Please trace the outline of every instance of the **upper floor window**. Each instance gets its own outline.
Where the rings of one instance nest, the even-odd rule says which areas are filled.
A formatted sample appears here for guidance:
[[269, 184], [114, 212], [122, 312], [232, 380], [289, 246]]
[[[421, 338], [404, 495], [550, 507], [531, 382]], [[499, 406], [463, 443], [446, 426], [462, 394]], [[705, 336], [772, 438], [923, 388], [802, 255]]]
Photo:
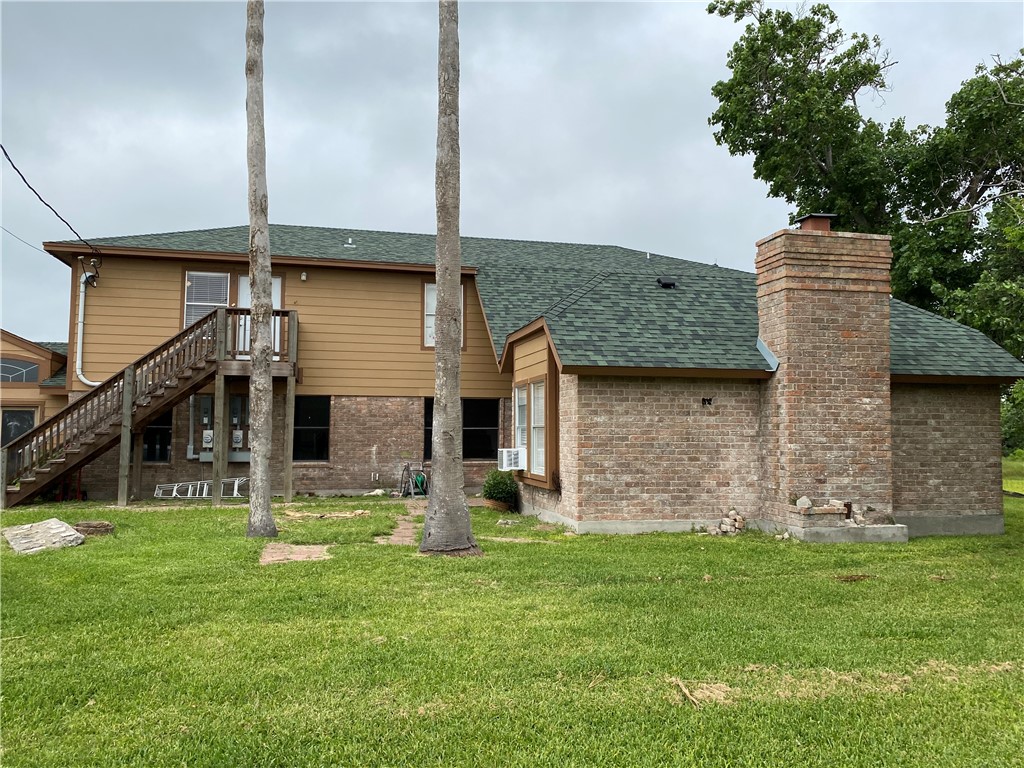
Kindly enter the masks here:
[[[435, 336], [437, 293], [436, 283], [425, 283], [423, 298], [424, 313], [423, 332], [423, 347], [435, 347]], [[463, 287], [462, 295], [460, 296], [463, 320], [463, 331], [462, 338], [463, 344], [465, 339], [464, 329], [465, 323], [465, 291]]]
[[230, 277], [228, 273], [195, 272], [187, 271], [185, 280], [184, 327], [189, 326], [216, 308], [229, 306], [229, 297]]
[[0, 382], [11, 383], [30, 383], [37, 382], [39, 378], [39, 368], [38, 364], [22, 360], [8, 358], [0, 359]]

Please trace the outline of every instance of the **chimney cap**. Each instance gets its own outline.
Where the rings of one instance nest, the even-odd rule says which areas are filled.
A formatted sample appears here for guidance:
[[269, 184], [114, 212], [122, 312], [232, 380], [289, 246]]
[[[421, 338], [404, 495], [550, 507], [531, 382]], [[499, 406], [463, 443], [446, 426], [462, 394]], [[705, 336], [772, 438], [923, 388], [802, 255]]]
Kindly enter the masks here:
[[837, 214], [823, 213], [806, 214], [795, 219], [795, 223], [798, 224], [801, 230], [818, 231], [828, 232], [831, 231], [831, 223], [833, 219], [837, 218]]

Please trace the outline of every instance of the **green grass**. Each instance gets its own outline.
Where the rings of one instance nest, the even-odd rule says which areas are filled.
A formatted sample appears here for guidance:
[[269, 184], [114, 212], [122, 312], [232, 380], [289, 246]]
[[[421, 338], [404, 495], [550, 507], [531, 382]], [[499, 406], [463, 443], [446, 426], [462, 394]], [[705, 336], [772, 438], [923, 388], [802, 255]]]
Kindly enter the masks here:
[[[1007, 499], [1007, 536], [918, 539], [907, 545], [811, 545], [750, 533], [733, 539], [693, 535], [569, 536], [526, 518], [513, 527], [497, 526], [499, 515], [474, 509], [474, 528], [486, 551], [484, 558], [420, 558], [412, 547], [372, 545], [373, 537], [392, 529], [399, 505], [359, 500], [317, 500], [292, 508], [310, 514], [367, 508], [371, 513], [348, 519], [278, 518], [284, 541], [335, 543], [330, 561], [257, 565], [262, 542], [245, 539], [244, 508], [119, 510], [93, 504], [38, 507], [2, 513], [4, 526], [44, 519], [110, 519], [118, 531], [80, 547], [30, 556], [2, 552], [2, 766], [287, 766], [352, 765], [581, 766], [1011, 766], [1024, 762], [1024, 499]], [[695, 695], [723, 697], [694, 708], [674, 678]], [[489, 537], [519, 537], [555, 543], [500, 543]], [[835, 577], [859, 574], [872, 578], [845, 584]]]
[[1003, 459], [1003, 486], [1004, 490], [1012, 491], [1018, 493], [1024, 493], [1024, 462], [1018, 461], [1012, 461], [1008, 459]]

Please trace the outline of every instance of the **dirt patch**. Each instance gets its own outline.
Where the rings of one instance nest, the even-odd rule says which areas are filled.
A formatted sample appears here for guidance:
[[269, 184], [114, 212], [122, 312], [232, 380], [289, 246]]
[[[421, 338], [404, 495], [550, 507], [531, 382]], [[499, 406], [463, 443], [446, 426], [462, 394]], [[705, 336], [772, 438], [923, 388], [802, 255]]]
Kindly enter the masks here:
[[260, 558], [260, 564], [264, 565], [295, 561], [310, 561], [331, 559], [327, 545], [294, 545], [281, 542], [270, 542], [265, 546]]
[[294, 519], [348, 519], [370, 515], [370, 510], [359, 509], [355, 510], [336, 512], [319, 513], [313, 512], [302, 512], [289, 510], [284, 512], [284, 517]]
[[833, 577], [838, 581], [845, 583], [850, 583], [862, 581], [874, 578], [873, 576], [865, 574], [851, 574], [847, 575], [841, 575]]
[[671, 695], [676, 704], [688, 703], [698, 710], [708, 703], [727, 705], [734, 702], [733, 695], [739, 691], [723, 683], [709, 683], [685, 681], [675, 677], [670, 677], [666, 680], [673, 688]]

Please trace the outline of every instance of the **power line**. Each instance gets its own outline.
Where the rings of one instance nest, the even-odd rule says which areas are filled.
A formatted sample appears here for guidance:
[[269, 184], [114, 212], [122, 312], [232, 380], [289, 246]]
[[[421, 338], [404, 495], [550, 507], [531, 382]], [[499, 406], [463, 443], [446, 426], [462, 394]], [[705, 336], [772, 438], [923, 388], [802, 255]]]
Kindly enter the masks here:
[[30, 247], [36, 250], [45, 255], [50, 255], [47, 252], [28, 242], [9, 230], [5, 227], [0, 226], [2, 230], [17, 240]]
[[23, 182], [47, 208], [48, 208], [75, 234], [76, 238], [87, 246], [95, 253], [99, 253], [98, 249], [83, 238], [65, 218], [36, 191], [13, 161], [6, 149], [1, 143], [0, 149], [11, 166], [17, 173]]

